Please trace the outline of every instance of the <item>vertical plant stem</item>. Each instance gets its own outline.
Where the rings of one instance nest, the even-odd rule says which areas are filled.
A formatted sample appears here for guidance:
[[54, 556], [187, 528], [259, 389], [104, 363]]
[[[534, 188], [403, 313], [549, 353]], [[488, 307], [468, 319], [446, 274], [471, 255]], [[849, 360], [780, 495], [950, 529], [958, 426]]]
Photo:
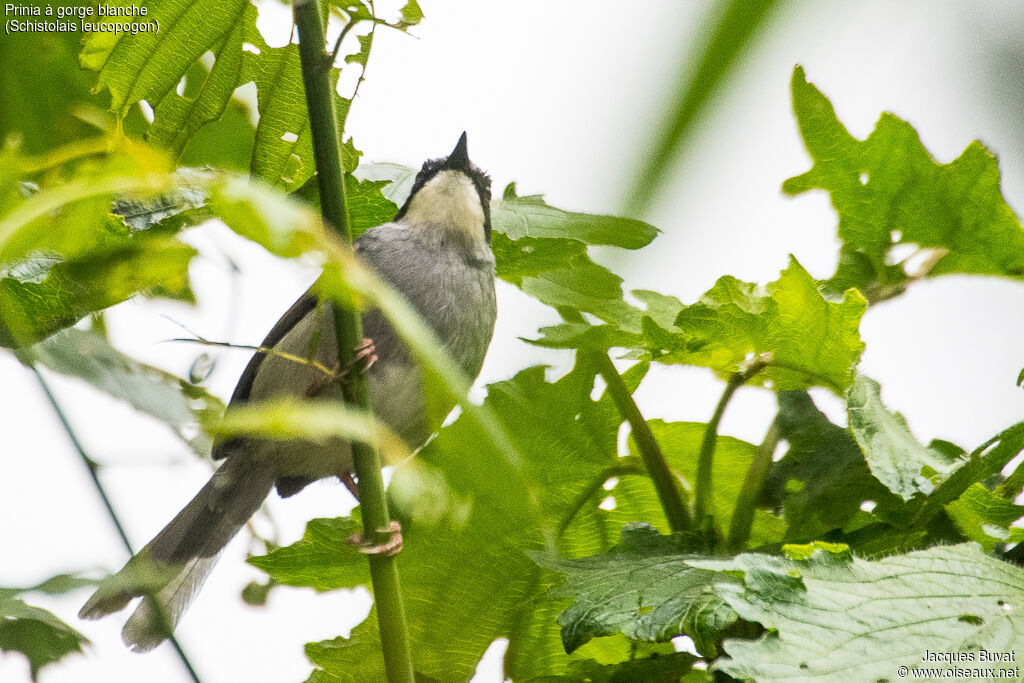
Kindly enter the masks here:
[[[22, 358], [19, 354], [19, 358], [31, 370], [59, 420], [65, 432], [86, 469], [117, 532], [123, 544], [129, 555], [134, 556], [134, 551], [121, 522], [98, 476], [98, 465], [85, 451], [75, 432], [70, 425], [63, 410], [49, 386], [36, 367], [26, 358]], [[195, 683], [201, 683], [200, 679], [183, 649], [175, 637], [169, 634], [168, 639], [188, 676]]]
[[[299, 38], [300, 59], [313, 140], [322, 215], [343, 241], [351, 243], [334, 92], [330, 80], [331, 57], [325, 51], [325, 36], [319, 0], [295, 0], [293, 7]], [[384, 554], [369, 554], [368, 558], [387, 676], [392, 683], [414, 681], [411, 649], [396, 557]], [[391, 521], [387, 503], [379, 456], [374, 447], [352, 442], [353, 467], [357, 478], [365, 538], [372, 543], [382, 543], [386, 540]], [[339, 368], [351, 368], [356, 348], [362, 339], [361, 317], [335, 305], [333, 314]], [[349, 405], [370, 409], [370, 399], [365, 374], [353, 370], [342, 384], [343, 399]]]
[[751, 359], [741, 370], [730, 377], [712, 416], [707, 425], [698, 458], [695, 488], [696, 523], [699, 525], [704, 522], [711, 509], [713, 486], [713, 466], [714, 454], [717, 443], [718, 427], [727, 406], [736, 390], [764, 368], [771, 359], [771, 354], [764, 354]]
[[778, 416], [776, 416], [769, 427], [765, 437], [756, 450], [747, 472], [732, 515], [726, 545], [727, 550], [734, 553], [743, 549], [749, 539], [757, 500], [762, 488], [764, 479], [771, 464], [774, 452], [780, 437], [780, 430], [778, 424]]
[[[651, 479], [672, 532], [690, 531], [692, 525], [690, 514], [682, 499], [681, 491], [663, 456], [659, 445], [620, 375], [606, 353], [578, 350], [593, 363], [606, 383], [610, 394], [619, 413], [630, 425], [632, 438], [636, 444], [647, 472]], [[575, 310], [567, 309], [560, 311], [566, 322], [585, 323], [583, 316]]]

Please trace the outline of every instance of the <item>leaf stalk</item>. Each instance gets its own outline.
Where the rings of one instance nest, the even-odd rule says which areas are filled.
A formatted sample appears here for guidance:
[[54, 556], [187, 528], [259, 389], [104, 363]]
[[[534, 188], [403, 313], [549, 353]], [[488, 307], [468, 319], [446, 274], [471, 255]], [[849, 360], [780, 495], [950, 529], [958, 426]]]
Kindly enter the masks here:
[[[658, 443], [624, 382], [607, 353], [581, 350], [577, 351], [591, 361], [607, 384], [607, 388], [619, 413], [630, 424], [631, 434], [645, 467], [651, 479], [672, 532], [682, 532], [690, 530], [692, 526], [691, 516], [682, 498], [682, 494], [674, 476], [668, 466]], [[566, 309], [561, 311], [562, 316], [568, 323], [587, 323], [578, 311]]]
[[737, 389], [762, 370], [772, 361], [770, 352], [755, 357], [741, 367], [740, 371], [732, 374], [729, 379], [712, 416], [707, 425], [698, 458], [695, 488], [696, 521], [699, 526], [710, 513], [712, 504], [714, 452], [717, 444], [718, 426], [729, 402]]

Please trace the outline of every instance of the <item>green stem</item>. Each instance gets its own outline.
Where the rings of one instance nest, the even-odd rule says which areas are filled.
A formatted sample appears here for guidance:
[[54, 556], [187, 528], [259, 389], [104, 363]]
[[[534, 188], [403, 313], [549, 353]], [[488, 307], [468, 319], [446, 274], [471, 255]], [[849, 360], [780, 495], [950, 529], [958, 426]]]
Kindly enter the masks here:
[[774, 452], [780, 437], [780, 430], [778, 424], [778, 416], [775, 417], [769, 427], [764, 439], [755, 452], [736, 502], [731, 520], [726, 546], [727, 550], [734, 553], [743, 549], [749, 539], [753, 521], [756, 503], [762, 489], [764, 479], [772, 462]]
[[727, 406], [736, 390], [764, 368], [772, 360], [769, 353], [750, 360], [741, 370], [730, 377], [711, 419], [707, 424], [698, 459], [695, 487], [696, 522], [699, 526], [711, 512], [713, 485], [713, 466], [714, 454], [717, 443], [718, 427]]
[[[299, 51], [314, 148], [322, 215], [345, 243], [352, 242], [349, 224], [340, 151], [340, 138], [334, 93], [330, 80], [331, 57], [325, 51], [325, 36], [319, 0], [295, 0], [293, 8], [299, 35]], [[369, 554], [368, 559], [378, 617], [385, 667], [389, 682], [414, 681], [414, 671], [405, 610], [396, 558], [386, 554]], [[387, 503], [379, 456], [373, 447], [353, 442], [351, 446], [354, 470], [358, 483], [365, 539], [373, 543], [386, 542], [391, 519]], [[362, 339], [361, 316], [336, 306], [333, 314], [339, 367], [351, 367], [356, 348]], [[363, 372], [350, 372], [341, 389], [345, 403], [370, 410], [369, 389]]]
[[[129, 555], [134, 556], [134, 551], [123, 526], [98, 476], [98, 465], [85, 451], [75, 432], [72, 428], [63, 410], [49, 386], [36, 367], [26, 358], [22, 358], [19, 353], [19, 358], [32, 371], [79, 457], [85, 467], [122, 542]], [[195, 683], [201, 683], [199, 678], [188, 657], [177, 640], [173, 635], [169, 635], [168, 639], [176, 653], [189, 678]]]
[[[680, 489], [652, 432], [607, 353], [577, 350], [591, 361], [607, 384], [608, 391], [620, 414], [630, 425], [632, 437], [639, 451], [641, 458], [654, 486], [669, 525], [673, 533], [691, 530], [692, 523], [689, 512], [683, 502]], [[568, 322], [585, 323], [583, 316], [575, 310], [561, 310], [562, 317]]]
[[604, 485], [611, 477], [646, 474], [643, 468], [635, 465], [621, 464], [608, 467], [596, 476], [590, 483], [576, 498], [570, 506], [567, 512], [559, 523], [558, 532], [559, 538], [563, 535], [573, 520], [583, 507]]

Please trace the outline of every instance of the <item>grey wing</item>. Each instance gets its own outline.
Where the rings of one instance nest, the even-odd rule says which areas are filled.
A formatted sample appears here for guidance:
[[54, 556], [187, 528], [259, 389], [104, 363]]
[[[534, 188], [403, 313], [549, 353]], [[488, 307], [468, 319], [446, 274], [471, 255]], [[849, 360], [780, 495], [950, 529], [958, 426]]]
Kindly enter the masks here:
[[[278, 344], [281, 340], [295, 325], [316, 308], [318, 300], [317, 296], [310, 289], [305, 292], [275, 324], [263, 341], [260, 346], [264, 348], [271, 348]], [[253, 384], [261, 365], [266, 357], [265, 353], [257, 351], [252, 357], [241, 375], [230, 399], [230, 406], [249, 399]], [[216, 442], [213, 447], [212, 456], [214, 460], [225, 458], [241, 440], [237, 438]]]

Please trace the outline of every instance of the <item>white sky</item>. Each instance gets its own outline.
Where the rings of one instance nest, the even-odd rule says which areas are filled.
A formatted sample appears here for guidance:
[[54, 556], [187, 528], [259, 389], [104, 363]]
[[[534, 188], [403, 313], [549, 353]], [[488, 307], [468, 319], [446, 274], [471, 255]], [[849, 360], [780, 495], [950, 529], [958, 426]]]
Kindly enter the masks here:
[[[835, 267], [835, 218], [823, 193], [788, 199], [779, 190], [782, 180], [809, 168], [790, 113], [788, 83], [793, 65], [800, 62], [856, 136], [865, 137], [883, 109], [910, 120], [934, 155], [945, 163], [979, 136], [1000, 156], [1004, 190], [1012, 206], [1024, 208], [1024, 141], [1019, 131], [1021, 92], [999, 92], [993, 55], [1022, 43], [1024, 12], [1014, 0], [971, 3], [931, 0], [795, 3], [756, 50], [665, 187], [670, 188], [647, 218], [664, 231], [654, 247], [624, 259], [603, 253], [627, 278], [627, 288], [652, 288], [691, 301], [723, 274], [763, 282], [774, 280], [792, 252], [815, 277], [827, 277]], [[490, 2], [421, 0], [426, 19], [411, 37], [378, 31], [368, 75], [348, 124], [366, 159], [414, 164], [449, 151], [461, 130], [469, 131], [471, 157], [494, 176], [496, 190], [517, 179], [521, 194], [542, 193], [557, 207], [600, 213], [619, 210], [641, 150], [708, 4], [667, 0], [628, 4], [591, 0]], [[861, 328], [867, 347], [861, 369], [882, 383], [885, 403], [904, 414], [919, 439], [945, 438], [970, 448], [1023, 415], [1024, 392], [1013, 384], [1024, 362], [1019, 311], [1024, 310], [1024, 285], [977, 278], [948, 278], [915, 286], [908, 295], [869, 311]], [[0, 500], [0, 586], [32, 584], [59, 572], [99, 567], [115, 570], [127, 559], [85, 474], [31, 376], [8, 354], [0, 354], [0, 415], [8, 443]], [[206, 683], [234, 681], [302, 681], [311, 669], [302, 652], [304, 642], [336, 636], [360, 620], [370, 604], [366, 595], [276, 589], [267, 609], [248, 608], [237, 597], [242, 586], [261, 574], [244, 564], [245, 542], [235, 540], [177, 632]], [[221, 247], [243, 267], [236, 342], [256, 344], [316, 273], [277, 260], [214, 226], [190, 238], [209, 253], [194, 264], [194, 281], [202, 309], [130, 301], [110, 314], [112, 333], [120, 349], [183, 375], [198, 349], [158, 342], [181, 333], [165, 314], [210, 338], [224, 338], [230, 284]], [[73, 381], [51, 380], [92, 457], [108, 465], [101, 474], [136, 546], [144, 544], [201, 486], [208, 474], [161, 425]], [[43, 670], [43, 683], [185, 680], [169, 646], [144, 656], [128, 653], [118, 638], [124, 616], [84, 624], [75, 615], [86, 594], [35, 599], [95, 641], [89, 652]], [[564, 364], [567, 357], [532, 348], [518, 340], [555, 318], [508, 286], [500, 286], [499, 323], [481, 381], [501, 379], [532, 363]], [[707, 420], [722, 386], [699, 369], [658, 368], [638, 393], [641, 407], [648, 418]], [[309, 517], [343, 515], [353, 503], [340, 485], [321, 482], [294, 499], [271, 502], [283, 543], [297, 539]], [[763, 390], [740, 390], [724, 419], [721, 432], [758, 442], [771, 416], [773, 397]], [[244, 352], [223, 353], [211, 388], [226, 398], [247, 359]], [[0, 657], [0, 682], [28, 680], [22, 657]], [[290, 18], [279, 9], [265, 24], [278, 31]], [[501, 680], [494, 659], [477, 680]], [[836, 419], [837, 400], [817, 394]]]

